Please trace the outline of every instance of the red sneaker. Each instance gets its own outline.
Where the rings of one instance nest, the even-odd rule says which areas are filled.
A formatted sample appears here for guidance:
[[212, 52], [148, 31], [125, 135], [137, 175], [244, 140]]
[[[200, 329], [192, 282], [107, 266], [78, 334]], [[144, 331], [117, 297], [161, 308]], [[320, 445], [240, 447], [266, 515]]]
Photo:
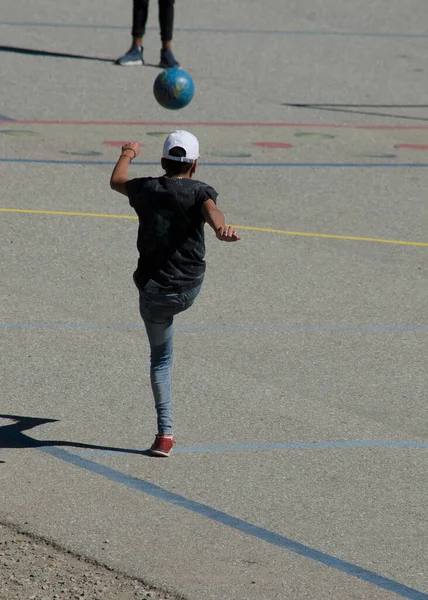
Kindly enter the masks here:
[[168, 457], [175, 443], [173, 437], [169, 437], [164, 435], [157, 434], [154, 442], [151, 447], [151, 451], [152, 455], [164, 457]]

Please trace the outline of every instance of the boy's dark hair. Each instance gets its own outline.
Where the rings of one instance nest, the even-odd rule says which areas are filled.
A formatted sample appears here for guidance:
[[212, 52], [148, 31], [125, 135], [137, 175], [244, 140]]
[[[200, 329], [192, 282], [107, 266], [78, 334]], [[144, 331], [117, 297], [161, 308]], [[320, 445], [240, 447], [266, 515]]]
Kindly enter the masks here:
[[[165, 169], [168, 175], [178, 176], [187, 173], [191, 168], [194, 162], [181, 162], [172, 160], [164, 159], [166, 164], [165, 165]], [[181, 147], [177, 146], [169, 149], [169, 155], [177, 157], [186, 157], [186, 151]]]

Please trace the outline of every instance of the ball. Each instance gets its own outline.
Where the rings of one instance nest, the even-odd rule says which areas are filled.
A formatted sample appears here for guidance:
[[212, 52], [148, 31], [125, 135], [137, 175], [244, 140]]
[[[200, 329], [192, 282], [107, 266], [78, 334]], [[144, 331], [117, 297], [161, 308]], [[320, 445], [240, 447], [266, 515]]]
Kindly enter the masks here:
[[194, 83], [190, 75], [185, 71], [179, 68], [170, 68], [161, 72], [155, 80], [153, 88], [154, 95], [158, 103], [165, 108], [171, 110], [177, 110], [182, 108], [189, 104], [193, 97], [194, 93]]

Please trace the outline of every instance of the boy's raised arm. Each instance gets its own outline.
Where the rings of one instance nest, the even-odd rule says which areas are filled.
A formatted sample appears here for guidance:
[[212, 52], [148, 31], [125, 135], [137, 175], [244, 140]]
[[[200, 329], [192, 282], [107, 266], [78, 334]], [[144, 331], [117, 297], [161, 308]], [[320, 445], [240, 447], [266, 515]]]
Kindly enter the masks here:
[[222, 241], [233, 242], [240, 240], [240, 237], [232, 227], [225, 224], [225, 220], [224, 215], [220, 209], [218, 209], [212, 198], [203, 203], [202, 208], [202, 212], [206, 221], [214, 230], [218, 239]]
[[113, 170], [110, 181], [110, 187], [114, 190], [122, 194], [127, 196], [126, 183], [129, 179], [128, 174], [128, 165], [140, 152], [140, 144], [137, 142], [128, 142], [122, 146], [121, 154]]

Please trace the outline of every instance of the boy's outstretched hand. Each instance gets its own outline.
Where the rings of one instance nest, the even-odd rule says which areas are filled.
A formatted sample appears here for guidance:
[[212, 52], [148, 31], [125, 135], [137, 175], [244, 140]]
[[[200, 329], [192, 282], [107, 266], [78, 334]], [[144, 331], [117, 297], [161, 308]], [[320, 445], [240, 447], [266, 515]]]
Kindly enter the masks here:
[[241, 238], [233, 228], [233, 226], [223, 225], [216, 228], [216, 236], [219, 240], [229, 242], [235, 242], [240, 240]]
[[225, 225], [225, 219], [224, 215], [217, 207], [215, 203], [212, 199], [207, 199], [202, 206], [202, 212], [205, 219], [215, 232], [216, 236], [220, 241], [233, 242], [239, 241], [241, 239], [232, 226]]

